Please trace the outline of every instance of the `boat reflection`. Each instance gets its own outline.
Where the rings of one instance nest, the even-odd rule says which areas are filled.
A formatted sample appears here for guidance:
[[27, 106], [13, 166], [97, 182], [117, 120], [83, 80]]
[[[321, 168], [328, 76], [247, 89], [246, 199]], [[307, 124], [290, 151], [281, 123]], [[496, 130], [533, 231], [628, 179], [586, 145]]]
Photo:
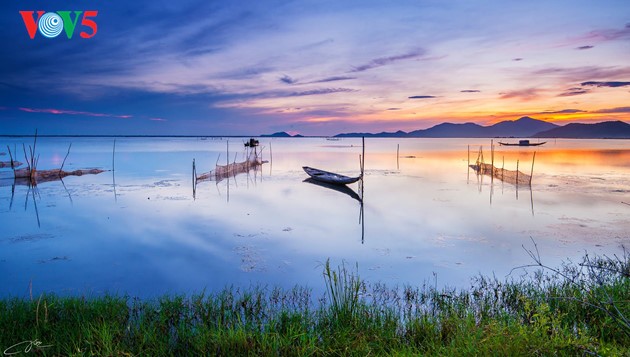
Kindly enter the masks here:
[[363, 180], [359, 180], [359, 190], [360, 194], [355, 191], [349, 187], [345, 185], [341, 185], [329, 184], [324, 182], [318, 181], [312, 178], [308, 178], [302, 181], [308, 183], [336, 191], [346, 195], [358, 201], [360, 205], [359, 216], [359, 224], [361, 224], [361, 243], [364, 244], [365, 234], [364, 204], [364, 185]]

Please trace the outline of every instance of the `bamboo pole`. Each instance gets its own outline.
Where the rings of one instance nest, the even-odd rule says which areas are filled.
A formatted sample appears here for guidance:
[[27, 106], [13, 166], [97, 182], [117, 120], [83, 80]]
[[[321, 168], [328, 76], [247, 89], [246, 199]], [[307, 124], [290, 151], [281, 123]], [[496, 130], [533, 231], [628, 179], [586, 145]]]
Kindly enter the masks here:
[[62, 171], [67, 158], [70, 152], [70, 151], [72, 144], [73, 143], [70, 143], [66, 156], [65, 156], [59, 171], [59, 173], [60, 175]]
[[533, 176], [534, 163], [535, 161], [536, 152], [534, 152], [532, 162], [532, 164], [530, 176], [529, 184], [531, 187], [531, 184]]
[[470, 165], [470, 145], [468, 145], [467, 148], [468, 149], [467, 152], [467, 162], [469, 168]]
[[361, 176], [363, 179], [364, 171], [365, 153], [365, 137], [362, 137], [362, 153], [361, 170]]
[[493, 184], [494, 174], [494, 147], [493, 140], [491, 140], [491, 171], [492, 169], [491, 176], [491, 185]]
[[112, 158], [112, 171], [115, 171], [115, 151], [116, 139], [114, 139], [113, 147]]
[[14, 170], [15, 170], [14, 166], [14, 162], [10, 147], [9, 146], [8, 144], [7, 146], [8, 152], [10, 156], [11, 167], [13, 171]]

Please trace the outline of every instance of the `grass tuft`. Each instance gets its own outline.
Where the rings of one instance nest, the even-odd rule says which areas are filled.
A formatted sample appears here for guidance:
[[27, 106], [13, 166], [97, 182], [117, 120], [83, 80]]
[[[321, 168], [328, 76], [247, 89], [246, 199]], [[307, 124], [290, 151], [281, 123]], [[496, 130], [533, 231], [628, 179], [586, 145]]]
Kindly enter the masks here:
[[480, 276], [473, 279], [470, 289], [437, 289], [432, 285], [393, 287], [378, 282], [370, 283], [360, 279], [357, 266], [350, 270], [345, 263], [335, 268], [327, 260], [322, 269], [326, 297], [314, 298], [310, 289], [298, 287], [289, 290], [264, 287], [228, 287], [216, 293], [202, 293], [190, 296], [164, 296], [154, 300], [142, 300], [126, 296], [66, 297], [43, 294], [36, 299], [0, 298], [0, 350], [12, 353], [27, 346], [11, 347], [22, 341], [33, 341], [32, 351], [42, 355], [108, 355], [115, 356], [166, 355], [495, 355], [630, 355], [630, 329], [627, 318], [630, 314], [630, 260], [625, 251], [622, 257], [585, 257], [581, 263], [567, 263], [557, 269], [546, 267], [535, 253], [535, 269], [517, 279], [511, 277], [503, 281], [493, 277]]

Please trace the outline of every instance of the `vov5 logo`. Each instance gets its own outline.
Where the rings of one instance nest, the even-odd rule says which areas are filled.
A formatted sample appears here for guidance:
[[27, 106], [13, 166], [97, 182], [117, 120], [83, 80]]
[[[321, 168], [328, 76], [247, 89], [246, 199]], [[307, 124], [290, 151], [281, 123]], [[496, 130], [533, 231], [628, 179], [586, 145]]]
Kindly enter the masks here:
[[[91, 38], [97, 33], [98, 29], [97, 23], [92, 19], [98, 15], [98, 11], [92, 10], [86, 11], [59, 11], [53, 12], [37, 11], [37, 17], [35, 18], [34, 11], [18, 11], [21, 15], [30, 38], [34, 39], [38, 29], [41, 35], [47, 38], [54, 38], [60, 35], [64, 30], [68, 39], [72, 38], [79, 23], [79, 18], [81, 18], [80, 25], [83, 28], [88, 28], [79, 33], [80, 37], [86, 39]], [[72, 17], [71, 13], [74, 13], [74, 20]]]

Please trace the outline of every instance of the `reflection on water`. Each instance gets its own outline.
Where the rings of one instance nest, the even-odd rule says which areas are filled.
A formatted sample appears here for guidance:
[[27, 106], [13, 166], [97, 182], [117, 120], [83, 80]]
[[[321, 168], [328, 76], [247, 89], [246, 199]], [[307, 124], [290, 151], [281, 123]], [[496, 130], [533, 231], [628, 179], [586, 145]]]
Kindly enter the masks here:
[[[630, 204], [630, 175], [630, 142], [622, 140], [559, 140], [538, 148], [496, 147], [494, 157], [505, 160], [506, 169], [515, 162], [531, 163], [533, 152], [537, 151], [531, 189], [473, 174], [467, 168], [467, 147], [489, 146], [490, 139], [368, 139], [366, 143], [364, 185], [352, 184], [342, 192], [310, 183], [301, 168], [306, 164], [351, 176], [358, 172], [361, 139], [342, 139], [331, 145], [326, 139], [261, 139], [269, 165], [219, 181], [199, 183], [192, 197], [191, 166], [193, 158], [197, 168], [212, 168], [226, 156], [226, 139], [202, 140], [190, 138], [117, 138], [115, 145], [109, 138], [38, 138], [41, 169], [59, 168], [70, 142], [73, 150], [65, 165], [69, 171], [89, 166], [112, 171], [112, 175], [90, 175], [43, 183], [34, 188], [15, 184], [10, 169], [0, 168], [0, 247], [1, 295], [24, 295], [31, 281], [34, 292], [51, 291], [64, 294], [123, 292], [141, 296], [220, 289], [226, 285], [284, 285], [305, 284], [318, 289], [322, 286], [319, 265], [324, 260], [358, 262], [363, 278], [395, 284], [421, 284], [435, 272], [441, 285], [466, 286], [470, 277], [478, 273], [504, 275], [512, 268], [530, 262], [520, 246], [535, 238], [545, 262], [552, 265], [564, 258], [581, 256], [585, 248], [594, 253], [611, 253], [630, 243]], [[244, 139], [229, 138], [230, 162], [245, 162]], [[21, 139], [3, 139], [0, 146], [21, 144]]]

